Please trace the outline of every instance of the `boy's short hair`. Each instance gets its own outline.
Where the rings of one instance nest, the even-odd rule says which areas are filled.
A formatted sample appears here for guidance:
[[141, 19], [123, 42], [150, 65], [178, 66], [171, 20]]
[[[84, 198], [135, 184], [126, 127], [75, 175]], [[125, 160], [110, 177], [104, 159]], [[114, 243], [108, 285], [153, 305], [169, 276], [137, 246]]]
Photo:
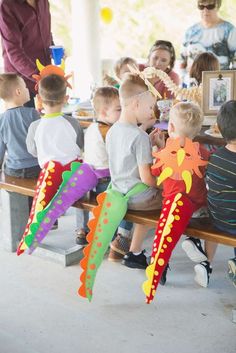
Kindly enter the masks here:
[[43, 78], [39, 81], [39, 94], [43, 102], [44, 103], [52, 107], [61, 103], [63, 103], [64, 98], [66, 95], [67, 83], [65, 79], [61, 76], [55, 74], [51, 74]]
[[173, 116], [173, 120], [178, 119], [178, 122], [175, 127], [178, 132], [192, 139], [193, 138], [200, 132], [202, 126], [203, 120], [203, 115], [201, 110], [199, 106], [191, 102], [179, 102], [172, 107], [170, 113], [170, 120]]
[[13, 98], [13, 94], [15, 88], [16, 89], [20, 79], [20, 75], [19, 77], [16, 73], [2, 73], [4, 74], [0, 74], [0, 98], [4, 100], [9, 100]]
[[227, 142], [236, 141], [236, 100], [232, 100], [225, 102], [221, 107], [218, 113], [217, 118], [217, 124], [220, 131], [223, 137], [226, 141]]
[[131, 64], [132, 66], [132, 64], [137, 66], [137, 63], [133, 58], [129, 57], [122, 57], [115, 63], [114, 70], [116, 75], [120, 80], [121, 76], [120, 78], [120, 73], [122, 66], [129, 64]]
[[130, 98], [143, 92], [148, 91], [148, 88], [143, 79], [138, 75], [130, 73], [126, 73], [126, 74], [121, 84], [119, 89], [120, 97], [121, 99], [125, 99]]
[[105, 87], [101, 87], [96, 90], [93, 97], [93, 103], [94, 109], [96, 112], [97, 113], [102, 109], [103, 109], [109, 106], [114, 100], [119, 98], [119, 92], [117, 88], [109, 86], [103, 86]]

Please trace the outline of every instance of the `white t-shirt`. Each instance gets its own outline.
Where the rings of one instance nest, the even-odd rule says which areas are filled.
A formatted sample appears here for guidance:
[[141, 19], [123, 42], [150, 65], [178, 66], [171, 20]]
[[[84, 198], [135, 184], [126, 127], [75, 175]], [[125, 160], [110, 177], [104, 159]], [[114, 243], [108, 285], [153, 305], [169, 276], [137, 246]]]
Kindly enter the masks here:
[[61, 116], [54, 117], [42, 117], [37, 127], [34, 138], [37, 150], [38, 161], [41, 168], [43, 168], [46, 163], [51, 160], [59, 162], [64, 165], [80, 157], [80, 149], [76, 143], [77, 136], [75, 131], [71, 124], [67, 120]]
[[104, 140], [99, 130], [99, 124], [97, 123], [92, 123], [88, 128], [85, 133], [84, 144], [84, 162], [90, 164], [95, 170], [98, 169], [107, 169], [108, 167], [108, 157]]

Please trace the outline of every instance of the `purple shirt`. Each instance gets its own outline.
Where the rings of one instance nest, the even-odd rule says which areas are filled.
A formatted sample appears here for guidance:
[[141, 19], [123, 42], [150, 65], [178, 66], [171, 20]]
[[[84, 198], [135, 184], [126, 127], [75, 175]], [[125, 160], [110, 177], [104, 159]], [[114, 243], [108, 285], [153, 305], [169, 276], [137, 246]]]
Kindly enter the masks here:
[[31, 74], [38, 73], [36, 62], [37, 57], [43, 65], [47, 65], [51, 63], [49, 47], [52, 43], [51, 28], [51, 21], [48, 0], [36, 0], [36, 10], [24, 0], [1, 0], [0, 5], [0, 31], [2, 39], [2, 43], [4, 64], [4, 68], [5, 72], [15, 72], [23, 77], [30, 92], [35, 94], [35, 82]]

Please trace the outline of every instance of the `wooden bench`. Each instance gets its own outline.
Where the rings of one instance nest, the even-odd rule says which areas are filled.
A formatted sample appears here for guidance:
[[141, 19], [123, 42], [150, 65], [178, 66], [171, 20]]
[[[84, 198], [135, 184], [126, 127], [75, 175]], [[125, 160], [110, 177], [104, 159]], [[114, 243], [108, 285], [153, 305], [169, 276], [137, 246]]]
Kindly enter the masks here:
[[[191, 236], [202, 239], [234, 247], [236, 247], [236, 237], [217, 230], [211, 225], [208, 219], [192, 219], [189, 224], [184, 234]], [[2, 173], [0, 177], [0, 189], [20, 195], [27, 196], [33, 196], [36, 184], [36, 180], [28, 179], [21, 179], [7, 176]], [[133, 211], [129, 210], [126, 215], [125, 219], [134, 223], [143, 224], [155, 228], [156, 224], [159, 214], [157, 211]], [[92, 196], [85, 198], [81, 201], [77, 201], [73, 206], [77, 208], [89, 210], [90, 211], [96, 205], [96, 201], [93, 195]]]

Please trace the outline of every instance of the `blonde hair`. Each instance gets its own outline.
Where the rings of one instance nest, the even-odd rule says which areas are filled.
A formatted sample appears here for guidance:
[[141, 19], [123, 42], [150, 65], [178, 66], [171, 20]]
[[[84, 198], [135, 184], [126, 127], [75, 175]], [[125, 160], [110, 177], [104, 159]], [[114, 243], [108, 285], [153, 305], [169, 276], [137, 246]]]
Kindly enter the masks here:
[[20, 81], [20, 76], [19, 76], [15, 73], [2, 73], [4, 74], [0, 74], [0, 98], [7, 101], [13, 99], [14, 91], [17, 87]]
[[64, 98], [66, 95], [67, 83], [64, 77], [55, 74], [51, 74], [43, 78], [39, 81], [39, 94], [42, 100], [42, 102], [46, 104], [51, 107], [61, 104], [64, 102]]
[[191, 139], [195, 137], [200, 131], [202, 126], [203, 120], [203, 115], [201, 110], [199, 106], [191, 102], [179, 102], [172, 107], [170, 111], [170, 121], [175, 125], [176, 133], [185, 136]]
[[148, 88], [143, 79], [139, 76], [134, 74], [128, 73], [127, 73], [124, 78], [124, 79], [121, 84], [119, 89], [120, 97], [121, 99], [125, 99], [130, 98], [146, 91], [148, 91]]
[[119, 92], [117, 88], [109, 86], [103, 87], [101, 87], [96, 90], [93, 97], [93, 103], [94, 109], [96, 112], [97, 113], [102, 109], [103, 109], [109, 106], [114, 100], [119, 98]]
[[129, 64], [133, 64], [137, 66], [137, 63], [133, 58], [129, 57], [123, 57], [121, 58], [115, 63], [114, 70], [117, 77], [117, 78], [121, 79], [120, 74], [120, 72], [123, 66]]

